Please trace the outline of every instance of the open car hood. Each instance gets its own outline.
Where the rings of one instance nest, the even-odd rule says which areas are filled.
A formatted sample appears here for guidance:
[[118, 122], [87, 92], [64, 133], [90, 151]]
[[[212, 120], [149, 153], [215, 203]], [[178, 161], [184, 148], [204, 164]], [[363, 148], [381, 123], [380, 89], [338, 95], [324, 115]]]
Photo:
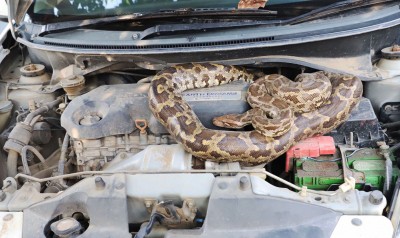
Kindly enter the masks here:
[[7, 0], [8, 10], [9, 14], [8, 15], [8, 20], [10, 24], [12, 33], [15, 39], [15, 27], [19, 25], [31, 4], [33, 3], [33, 0]]

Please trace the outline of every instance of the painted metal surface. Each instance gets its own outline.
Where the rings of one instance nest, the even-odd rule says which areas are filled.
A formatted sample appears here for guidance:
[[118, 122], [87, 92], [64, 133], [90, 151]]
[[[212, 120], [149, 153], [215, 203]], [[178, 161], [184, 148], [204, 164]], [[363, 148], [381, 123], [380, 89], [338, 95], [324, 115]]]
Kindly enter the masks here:
[[23, 217], [23, 213], [21, 212], [0, 212], [0, 238], [21, 238], [22, 236]]

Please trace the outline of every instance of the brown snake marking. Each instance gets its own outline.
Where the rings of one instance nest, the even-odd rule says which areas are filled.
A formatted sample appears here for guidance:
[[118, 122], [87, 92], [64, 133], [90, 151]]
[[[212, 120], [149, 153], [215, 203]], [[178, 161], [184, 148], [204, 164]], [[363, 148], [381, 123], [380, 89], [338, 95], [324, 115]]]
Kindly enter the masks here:
[[[149, 106], [155, 116], [187, 151], [199, 158], [219, 162], [232, 162], [237, 161], [244, 165], [254, 165], [269, 162], [287, 151], [292, 145], [301, 140], [315, 135], [328, 133], [346, 120], [362, 96], [362, 81], [356, 77], [320, 72], [316, 73], [317, 77], [327, 76], [331, 84], [331, 93], [325, 100], [319, 99], [315, 101], [323, 101], [323, 105], [316, 109], [306, 112], [299, 111], [294, 113], [290, 128], [284, 128], [284, 133], [276, 137], [266, 136], [257, 130], [249, 131], [222, 131], [205, 128], [194, 113], [186, 101], [182, 99], [181, 93], [186, 90], [197, 88], [210, 87], [228, 83], [233, 81], [242, 80], [253, 83], [254, 75], [239, 67], [219, 65], [206, 63], [207, 64], [186, 64], [170, 67], [158, 73], [152, 81], [149, 93]], [[285, 90], [289, 93], [302, 93], [301, 88], [291, 91], [288, 86]], [[277, 88], [283, 89], [282, 85], [289, 85], [285, 84], [276, 84]], [[283, 78], [275, 75], [274, 82]], [[258, 95], [265, 97], [265, 93]], [[311, 77], [304, 75], [298, 77]], [[269, 86], [267, 91], [272, 90]]]

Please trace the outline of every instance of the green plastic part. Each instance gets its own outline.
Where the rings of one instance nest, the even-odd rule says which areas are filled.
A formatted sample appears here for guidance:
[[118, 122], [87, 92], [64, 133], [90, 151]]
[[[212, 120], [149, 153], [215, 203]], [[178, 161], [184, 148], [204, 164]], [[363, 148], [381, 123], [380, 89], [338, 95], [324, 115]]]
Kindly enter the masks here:
[[[334, 156], [315, 159], [311, 158], [306, 158], [294, 159], [294, 181], [297, 186], [306, 186], [310, 189], [321, 190], [327, 190], [332, 186], [344, 183], [342, 160], [334, 160]], [[365, 183], [360, 183], [356, 184], [356, 189], [363, 189], [364, 185], [369, 185], [377, 189], [382, 190], [385, 179], [385, 158], [380, 154], [378, 149], [368, 148], [363, 148], [347, 156], [347, 165], [349, 169], [356, 172], [360, 172], [364, 175]], [[395, 164], [393, 164], [392, 179], [392, 186], [400, 175], [400, 171]], [[393, 162], [395, 158], [391, 158]]]

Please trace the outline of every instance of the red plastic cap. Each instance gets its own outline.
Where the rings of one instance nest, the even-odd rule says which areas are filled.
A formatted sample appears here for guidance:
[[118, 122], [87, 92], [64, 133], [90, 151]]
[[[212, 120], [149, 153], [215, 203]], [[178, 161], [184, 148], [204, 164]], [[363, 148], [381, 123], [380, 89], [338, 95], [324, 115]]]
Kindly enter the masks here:
[[285, 171], [288, 172], [291, 168], [291, 162], [290, 164], [292, 158], [311, 157], [318, 157], [322, 155], [331, 155], [335, 154], [336, 149], [333, 137], [327, 136], [318, 136], [316, 137], [309, 138], [299, 142], [293, 146], [287, 151], [286, 156], [286, 162]]

